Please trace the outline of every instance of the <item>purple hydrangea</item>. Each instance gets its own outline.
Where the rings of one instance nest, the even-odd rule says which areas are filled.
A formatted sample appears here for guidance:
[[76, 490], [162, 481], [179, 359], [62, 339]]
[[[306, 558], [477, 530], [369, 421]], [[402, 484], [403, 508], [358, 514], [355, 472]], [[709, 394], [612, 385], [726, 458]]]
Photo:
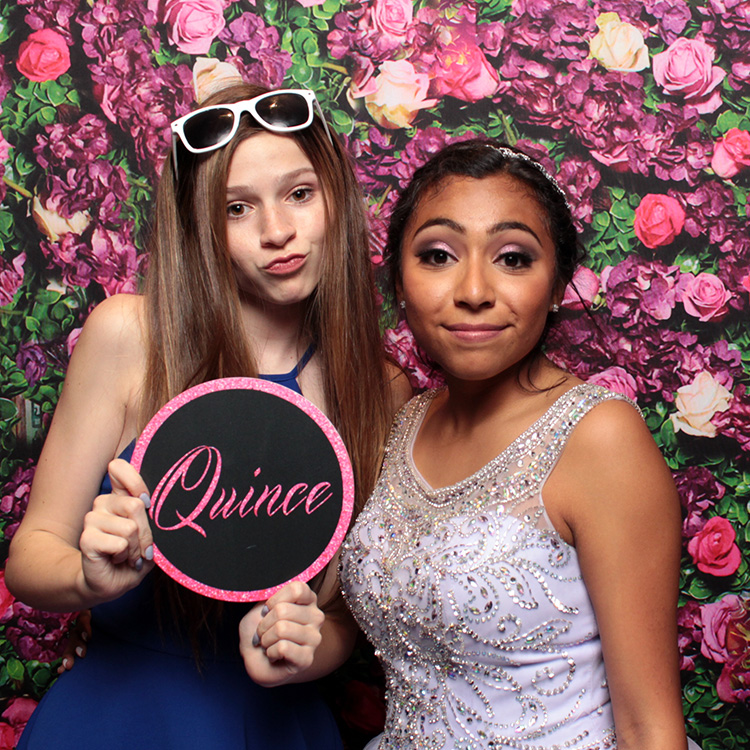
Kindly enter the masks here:
[[18, 0], [18, 4], [29, 8], [25, 21], [32, 30], [53, 29], [62, 35], [71, 46], [74, 40], [70, 30], [70, 21], [77, 12], [79, 5], [78, 0], [45, 0], [44, 4], [34, 0]]
[[583, 231], [584, 224], [590, 224], [593, 218], [594, 208], [594, 193], [601, 180], [601, 173], [597, 166], [590, 160], [584, 159], [576, 155], [566, 156], [561, 162], [557, 177], [568, 196], [576, 226], [579, 232]]
[[46, 663], [52, 662], [61, 656], [65, 643], [65, 636], [71, 623], [78, 613], [53, 613], [36, 610], [19, 601], [15, 601], [10, 609], [4, 614], [5, 627], [4, 631], [5, 637], [12, 644], [20, 658], [24, 660], [35, 660]]
[[723, 243], [736, 231], [738, 224], [733, 192], [729, 187], [719, 181], [708, 181], [699, 185], [694, 191], [682, 194], [681, 199], [686, 208], [686, 218], [683, 230], [693, 237], [707, 235], [710, 243], [724, 250]]
[[37, 342], [26, 342], [21, 344], [16, 354], [16, 364], [18, 368], [24, 372], [27, 381], [30, 387], [34, 387], [45, 374], [47, 370], [47, 359], [43, 349]]
[[701, 608], [699, 602], [689, 599], [678, 611], [678, 645], [680, 656], [680, 669], [684, 671], [694, 671], [696, 659], [700, 653], [700, 649], [703, 638]]
[[24, 267], [26, 259], [26, 253], [21, 253], [14, 258], [10, 263], [4, 258], [0, 256], [0, 307], [8, 306], [12, 303], [16, 293], [23, 282], [24, 276]]
[[251, 80], [260, 85], [270, 88], [276, 88], [281, 86], [287, 71], [291, 65], [291, 55], [280, 48], [279, 31], [274, 27], [265, 25], [261, 17], [253, 13], [246, 12], [223, 29], [219, 36], [220, 40], [226, 44], [232, 55], [227, 59], [238, 69], [245, 80]]
[[48, 171], [42, 197], [47, 208], [68, 219], [77, 212], [86, 210], [103, 221], [116, 221], [120, 213], [121, 203], [129, 197], [129, 187], [124, 170], [103, 157], [111, 150], [112, 143], [104, 121], [95, 115], [88, 113], [72, 124], [59, 123], [45, 127], [45, 133], [37, 136], [37, 146], [33, 148], [39, 165]]
[[674, 473], [674, 478], [684, 513], [684, 517], [682, 529], [683, 538], [687, 539], [691, 538], [703, 528], [707, 519], [704, 514], [714, 506], [726, 493], [726, 489], [714, 476], [707, 467], [699, 466], [691, 466]]
[[597, 10], [585, 0], [514, 0], [511, 13], [517, 18], [506, 25], [505, 38], [516, 48], [527, 48], [529, 56], [538, 56], [548, 60], [558, 59], [573, 60], [581, 60], [586, 58], [589, 52], [587, 30], [593, 33], [596, 29]]
[[636, 256], [630, 256], [616, 266], [607, 267], [602, 274], [602, 286], [605, 292], [607, 304], [613, 318], [619, 319], [627, 329], [643, 323], [649, 325], [670, 319], [676, 303], [677, 281], [679, 270], [678, 266], [668, 266], [658, 260], [649, 261]]
[[32, 480], [34, 475], [36, 466], [31, 461], [18, 466], [3, 487], [3, 493], [0, 499], [0, 515], [5, 523], [4, 534], [6, 542], [12, 538], [24, 515], [28, 502]]

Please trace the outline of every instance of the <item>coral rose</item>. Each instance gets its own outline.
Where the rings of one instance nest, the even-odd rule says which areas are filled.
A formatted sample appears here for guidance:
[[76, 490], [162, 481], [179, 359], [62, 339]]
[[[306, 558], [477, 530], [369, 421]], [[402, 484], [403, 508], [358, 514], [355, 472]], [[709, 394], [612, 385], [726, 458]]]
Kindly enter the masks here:
[[49, 29], [41, 29], [30, 34], [26, 40], [19, 45], [18, 58], [16, 64], [19, 71], [30, 80], [38, 82], [56, 79], [70, 68], [70, 56], [68, 46], [64, 37], [56, 31]]
[[728, 312], [728, 302], [734, 295], [727, 289], [722, 281], [714, 274], [704, 272], [695, 276], [690, 273], [682, 274], [678, 283], [678, 298], [683, 304], [687, 313], [703, 322], [712, 321], [717, 322], [724, 318]]
[[701, 40], [680, 37], [663, 52], [653, 56], [653, 72], [655, 80], [669, 94], [683, 97], [686, 103], [695, 107], [700, 114], [713, 113], [722, 104], [718, 87], [726, 75], [725, 71], [713, 64], [715, 53], [714, 49]]
[[728, 576], [734, 574], [741, 561], [741, 553], [735, 542], [736, 534], [734, 529], [728, 520], [720, 516], [715, 516], [709, 520], [703, 528], [688, 542], [688, 551], [700, 571], [716, 576]]
[[609, 70], [624, 72], [638, 71], [647, 68], [649, 64], [648, 51], [642, 33], [630, 23], [621, 21], [619, 16], [616, 12], [601, 13], [596, 20], [599, 31], [590, 41], [590, 57], [596, 59], [601, 65]]
[[685, 222], [685, 211], [679, 202], [671, 196], [655, 194], [646, 194], [635, 211], [634, 228], [635, 233], [644, 245], [651, 249], [670, 244], [682, 230]]
[[170, 42], [181, 51], [190, 54], [207, 54], [215, 37], [225, 28], [225, 21], [223, 15], [223, 5], [221, 0], [165, 0], [163, 12], [163, 21], [169, 26], [168, 37]]
[[426, 98], [430, 78], [426, 74], [418, 73], [410, 62], [406, 60], [398, 61], [386, 61], [381, 65], [379, 75], [375, 78], [371, 78], [363, 88], [352, 94], [356, 98], [364, 96], [367, 109], [375, 122], [381, 126], [390, 129], [404, 128], [410, 126], [420, 109], [427, 108], [435, 105], [438, 100]]
[[480, 48], [472, 42], [463, 39], [459, 39], [438, 52], [435, 63], [430, 70], [433, 79], [431, 92], [438, 97], [449, 95], [468, 102], [474, 102], [494, 94], [498, 90], [499, 80], [497, 73], [491, 65]]
[[202, 103], [208, 96], [225, 87], [234, 83], [239, 83], [243, 81], [241, 74], [234, 65], [211, 58], [198, 57], [193, 67], [193, 85], [197, 102]]
[[732, 397], [731, 393], [722, 385], [707, 371], [702, 371], [695, 378], [693, 382], [677, 389], [675, 401], [677, 412], [670, 416], [675, 432], [682, 431], [693, 436], [716, 437], [716, 427], [710, 420], [716, 413], [726, 411], [729, 407], [729, 403]]
[[750, 165], [750, 132], [731, 127], [715, 145], [711, 163], [711, 167], [718, 176], [724, 178], [731, 178], [738, 174], [741, 170]]

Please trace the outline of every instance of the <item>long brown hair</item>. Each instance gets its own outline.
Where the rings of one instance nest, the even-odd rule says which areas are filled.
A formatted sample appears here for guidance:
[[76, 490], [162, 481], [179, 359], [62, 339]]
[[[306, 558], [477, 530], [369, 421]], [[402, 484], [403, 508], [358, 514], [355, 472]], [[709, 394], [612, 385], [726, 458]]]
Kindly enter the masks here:
[[[239, 294], [226, 239], [226, 186], [230, 162], [239, 143], [260, 131], [243, 117], [236, 136], [228, 145], [204, 155], [193, 155], [182, 149], [179, 153], [179, 179], [175, 179], [171, 153], [167, 159], [158, 188], [145, 293], [146, 306], [147, 366], [141, 403], [141, 420], [143, 424], [169, 399], [191, 386], [214, 378], [257, 375], [257, 367], [240, 316]], [[326, 206], [326, 237], [321, 279], [308, 304], [304, 333], [314, 340], [321, 359], [327, 415], [341, 435], [352, 460], [356, 489], [356, 505], [360, 509], [376, 481], [383, 447], [390, 422], [386, 380], [369, 251], [369, 236], [363, 200], [348, 156], [336, 139], [331, 143], [317, 114], [309, 128], [289, 134], [309, 159], [321, 183]], [[213, 608], [206, 600], [175, 588], [170, 594], [174, 614], [210, 624]], [[202, 106], [241, 101], [266, 92], [260, 87], [237, 83], [212, 95]], [[196, 644], [197, 630], [191, 625], [191, 638]]]

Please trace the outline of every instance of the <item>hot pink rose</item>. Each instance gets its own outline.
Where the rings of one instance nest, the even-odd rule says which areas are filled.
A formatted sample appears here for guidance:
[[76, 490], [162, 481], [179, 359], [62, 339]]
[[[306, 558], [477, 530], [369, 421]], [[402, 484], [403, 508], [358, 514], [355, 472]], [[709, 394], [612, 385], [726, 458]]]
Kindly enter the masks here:
[[364, 97], [367, 109], [374, 121], [381, 126], [389, 129], [404, 128], [410, 126], [420, 109], [434, 106], [438, 100], [426, 98], [430, 78], [425, 74], [417, 72], [412, 64], [406, 60], [382, 62], [379, 75], [370, 79], [365, 86], [353, 93], [354, 98]]
[[637, 384], [634, 378], [625, 370], [618, 366], [613, 366], [593, 375], [588, 378], [587, 382], [605, 387], [610, 390], [621, 394], [635, 401], [637, 394]]
[[582, 266], [577, 269], [573, 276], [572, 281], [566, 289], [561, 305], [562, 307], [573, 310], [582, 310], [592, 304], [599, 293], [600, 287], [600, 280], [596, 273], [590, 269]]
[[670, 244], [682, 230], [685, 222], [685, 211], [679, 202], [671, 196], [656, 194], [646, 194], [635, 211], [634, 228], [635, 233], [645, 246], [652, 249]]
[[439, 51], [431, 70], [432, 83], [431, 94], [441, 97], [448, 95], [471, 103], [492, 95], [497, 91], [499, 80], [497, 73], [491, 65], [480, 48], [475, 43], [462, 39], [458, 39]]
[[678, 282], [678, 298], [683, 304], [687, 313], [703, 322], [710, 321], [718, 322], [725, 317], [728, 312], [728, 302], [734, 295], [726, 289], [723, 282], [714, 274], [704, 272], [695, 276], [690, 273], [682, 274]]
[[735, 542], [736, 534], [734, 529], [728, 520], [720, 516], [715, 516], [710, 519], [703, 528], [688, 542], [688, 551], [700, 571], [716, 576], [730, 576], [737, 570], [741, 561], [741, 553]]
[[741, 280], [742, 287], [750, 294], [750, 273], [746, 274]]
[[19, 71], [30, 80], [39, 82], [56, 79], [70, 68], [70, 57], [67, 43], [62, 35], [51, 29], [42, 29], [31, 33], [28, 37], [19, 47], [18, 57], [16, 65]]
[[701, 606], [701, 622], [703, 633], [703, 639], [701, 645], [701, 652], [708, 658], [717, 663], [725, 663], [730, 657], [727, 648], [727, 626], [731, 615], [742, 612], [742, 601], [739, 596], [731, 594], [726, 596], [718, 602]]
[[680, 37], [664, 51], [654, 56], [652, 62], [654, 78], [657, 82], [668, 94], [682, 96], [686, 103], [696, 107], [699, 113], [704, 114], [714, 112], [721, 104], [720, 92], [717, 88], [726, 75], [724, 70], [713, 64], [715, 53], [714, 49], [701, 40]]
[[12, 606], [15, 600], [14, 596], [8, 591], [4, 578], [4, 570], [0, 570], [0, 622], [7, 620], [12, 614]]
[[167, 24], [169, 28], [168, 35], [169, 41], [181, 51], [190, 54], [207, 54], [215, 37], [225, 28], [225, 21], [223, 15], [223, 5], [221, 0], [165, 0], [163, 12], [163, 22]]
[[9, 152], [12, 147], [0, 132], [0, 163], [4, 163], [8, 160]]
[[404, 38], [413, 20], [413, 0], [375, 0], [373, 5], [371, 18], [373, 27], [379, 33], [398, 40]]
[[732, 128], [716, 143], [710, 166], [718, 176], [724, 178], [731, 178], [738, 174], [741, 170], [750, 165], [750, 132], [736, 128]]

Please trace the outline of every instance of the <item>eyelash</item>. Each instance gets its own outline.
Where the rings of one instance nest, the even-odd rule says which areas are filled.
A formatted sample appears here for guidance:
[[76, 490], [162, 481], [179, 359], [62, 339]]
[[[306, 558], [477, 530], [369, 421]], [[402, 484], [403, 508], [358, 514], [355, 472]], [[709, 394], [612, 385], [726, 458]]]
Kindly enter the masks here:
[[[513, 250], [503, 253], [499, 256], [496, 262], [500, 262], [502, 261], [506, 268], [516, 269], [517, 268], [529, 268], [533, 261], [533, 259], [530, 254], [522, 251]], [[507, 261], [512, 258], [517, 259], [518, 262], [514, 265], [508, 265]]]
[[[452, 257], [449, 251], [443, 248], [428, 248], [417, 253], [417, 256], [420, 262], [426, 265], [437, 266], [445, 265]], [[444, 262], [436, 262], [438, 255], [445, 255]]]

